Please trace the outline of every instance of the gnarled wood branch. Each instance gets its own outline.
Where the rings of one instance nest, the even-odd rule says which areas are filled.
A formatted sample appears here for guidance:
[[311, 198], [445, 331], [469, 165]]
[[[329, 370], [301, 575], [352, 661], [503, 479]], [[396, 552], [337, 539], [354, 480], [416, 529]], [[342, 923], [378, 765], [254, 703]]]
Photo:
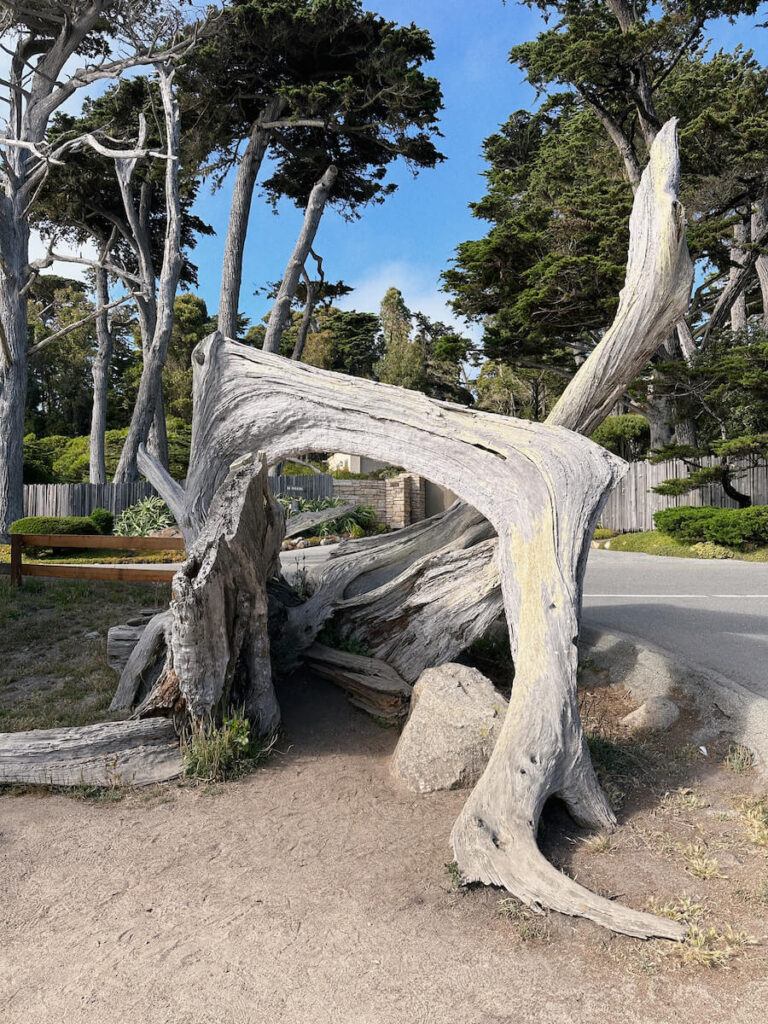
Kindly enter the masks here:
[[561, 796], [579, 822], [610, 828], [616, 820], [597, 782], [581, 728], [576, 700], [576, 647], [581, 581], [590, 535], [607, 494], [625, 465], [585, 438], [560, 428], [479, 413], [403, 390], [322, 371], [249, 348], [213, 335], [196, 349], [195, 390], [197, 432], [185, 494], [190, 515], [202, 516], [230, 461], [240, 453], [262, 447], [270, 464], [305, 450], [342, 450], [401, 465], [453, 490], [477, 509], [497, 531], [499, 575], [517, 676], [509, 713], [489, 766], [470, 797], [454, 829], [454, 849], [466, 878], [493, 880], [526, 900], [591, 917], [629, 934], [679, 936], [680, 926], [623, 908], [590, 893], [547, 865], [536, 849], [535, 836], [541, 810], [548, 797]]
[[694, 273], [686, 242], [684, 209], [678, 200], [679, 180], [679, 158], [676, 135], [676, 118], [665, 123], [652, 146], [649, 161], [636, 194], [630, 221], [630, 245], [625, 283], [614, 322], [590, 357], [582, 366], [555, 406], [546, 422], [589, 434], [598, 426], [685, 313], [688, 306]]

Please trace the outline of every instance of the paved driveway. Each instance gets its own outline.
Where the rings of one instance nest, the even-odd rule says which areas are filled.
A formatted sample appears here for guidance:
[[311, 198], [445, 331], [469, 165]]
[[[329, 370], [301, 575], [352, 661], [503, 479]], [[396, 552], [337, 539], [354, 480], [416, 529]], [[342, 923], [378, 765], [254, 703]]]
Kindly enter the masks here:
[[593, 549], [590, 554], [584, 588], [584, 625], [617, 630], [645, 639], [694, 665], [712, 670], [768, 698], [768, 565], [727, 560], [682, 559]]
[[[727, 560], [682, 559], [593, 549], [589, 556], [584, 595], [584, 625], [616, 630], [644, 639], [693, 665], [716, 672], [768, 698], [768, 565]], [[332, 548], [325, 547], [282, 553], [281, 560], [288, 575], [303, 566], [308, 569], [325, 561]]]

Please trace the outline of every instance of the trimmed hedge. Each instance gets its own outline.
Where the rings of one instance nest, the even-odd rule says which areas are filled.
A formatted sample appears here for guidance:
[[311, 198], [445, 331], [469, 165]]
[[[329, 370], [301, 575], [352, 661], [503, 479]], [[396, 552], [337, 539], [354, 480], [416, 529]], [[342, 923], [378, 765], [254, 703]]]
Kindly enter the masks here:
[[88, 535], [99, 531], [93, 520], [89, 517], [50, 517], [34, 516], [20, 519], [11, 524], [9, 528], [10, 534], [58, 535]]
[[111, 535], [113, 525], [113, 516], [108, 510], [101, 508], [96, 508], [89, 517], [55, 517], [33, 516], [22, 518], [11, 524], [9, 528], [9, 534], [54, 535], [91, 535], [96, 534]]
[[754, 506], [744, 509], [720, 509], [707, 506], [703, 507], [682, 506], [658, 511], [653, 515], [657, 529], [679, 541], [690, 544], [710, 543], [739, 550], [768, 545], [768, 506]]
[[114, 516], [110, 511], [104, 508], [96, 508], [90, 514], [90, 518], [96, 526], [99, 533], [110, 536], [113, 532], [114, 522]]

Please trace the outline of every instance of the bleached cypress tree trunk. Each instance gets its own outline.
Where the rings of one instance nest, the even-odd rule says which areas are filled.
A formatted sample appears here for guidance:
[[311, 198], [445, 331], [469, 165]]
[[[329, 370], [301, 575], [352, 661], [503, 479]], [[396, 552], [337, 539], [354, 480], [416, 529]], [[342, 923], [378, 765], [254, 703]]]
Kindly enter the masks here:
[[[105, 453], [105, 438], [107, 415], [107, 398], [109, 374], [113, 348], [113, 335], [106, 308], [109, 303], [109, 289], [106, 269], [96, 267], [96, 301], [101, 310], [96, 319], [96, 324], [98, 347], [92, 366], [93, 396], [90, 437], [89, 481], [93, 484], [105, 484], [107, 480]], [[106, 253], [102, 252], [102, 256], [106, 258]]]

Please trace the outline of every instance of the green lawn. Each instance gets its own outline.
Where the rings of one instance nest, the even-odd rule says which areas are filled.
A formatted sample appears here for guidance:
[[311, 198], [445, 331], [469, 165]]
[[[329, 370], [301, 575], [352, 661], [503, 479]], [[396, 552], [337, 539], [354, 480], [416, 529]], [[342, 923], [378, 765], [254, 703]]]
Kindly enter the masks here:
[[733, 559], [754, 562], [768, 562], [768, 547], [762, 547], [750, 552], [742, 552], [709, 543], [691, 545], [682, 543], [658, 531], [641, 532], [619, 535], [598, 543], [601, 548], [608, 548], [613, 551], [639, 552], [662, 556], [707, 559]]
[[0, 731], [8, 732], [32, 729], [83, 725], [115, 717], [107, 712], [119, 677], [108, 665], [106, 657], [106, 634], [109, 627], [124, 622], [142, 608], [161, 609], [168, 605], [170, 585], [114, 581], [25, 580], [21, 588], [11, 588], [9, 578], [0, 577], [0, 627], [3, 637], [3, 658], [0, 664]]
[[[129, 552], [123, 549], [82, 549], [78, 548], [60, 549], [59, 554], [53, 555], [50, 549], [27, 548], [22, 551], [22, 562], [32, 564], [89, 564], [176, 563], [184, 560], [184, 552], [179, 550], [170, 550]], [[0, 545], [0, 563], [10, 563], [10, 545]]]

